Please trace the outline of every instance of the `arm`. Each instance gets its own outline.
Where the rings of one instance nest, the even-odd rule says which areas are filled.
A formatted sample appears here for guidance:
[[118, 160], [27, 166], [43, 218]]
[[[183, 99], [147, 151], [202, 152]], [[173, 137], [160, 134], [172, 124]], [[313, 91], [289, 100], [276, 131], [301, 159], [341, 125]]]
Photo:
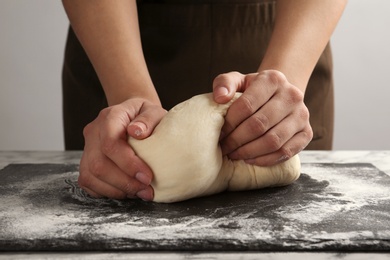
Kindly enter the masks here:
[[303, 0], [297, 0], [293, 1], [285, 0], [277, 0], [276, 5], [276, 14], [274, 30], [267, 51], [258, 71], [273, 69], [280, 71], [285, 75], [288, 81], [304, 92], [311, 74], [319, 58], [330, 38], [345, 7], [347, 0], [326, 0], [328, 1], [316, 0], [311, 1]]
[[73, 28], [76, 34], [92, 63], [96, 71], [104, 89], [109, 105], [118, 104], [132, 97], [142, 97], [149, 100], [160, 106], [160, 102], [147, 69], [142, 50], [138, 25], [138, 21], [136, 1], [132, 0], [118, 0], [114, 1], [106, 0], [93, 1], [85, 0], [63, 0], [63, 4]]
[[80, 165], [79, 185], [91, 195], [97, 197], [103, 196], [113, 198], [139, 197], [150, 201], [153, 197], [153, 191], [150, 185], [153, 175], [151, 169], [136, 155], [127, 142], [127, 134], [137, 138], [145, 138], [150, 134], [166, 112], [162, 107], [149, 75], [143, 55], [140, 39], [136, 4], [136, 0], [101, 0], [97, 1], [81, 0], [63, 0], [63, 4], [69, 18], [71, 25], [93, 65], [105, 92], [108, 102], [110, 106], [102, 111], [96, 119], [84, 128], [85, 146]]
[[232, 104], [226, 116], [222, 134], [221, 146], [224, 154], [228, 155], [231, 159], [242, 159], [257, 165], [272, 165], [290, 158], [303, 149], [310, 141], [313, 135], [309, 120], [309, 113], [303, 101], [304, 94], [308, 81], [316, 63], [329, 40], [346, 4], [346, 0], [331, 0], [327, 1], [315, 0], [311, 1], [303, 0], [292, 1], [286, 0], [278, 0], [276, 4], [276, 12], [275, 25], [267, 51], [256, 73], [244, 75], [239, 73], [229, 73], [218, 76], [213, 83], [215, 102], [224, 103], [231, 99], [235, 91], [244, 92], [242, 96]]

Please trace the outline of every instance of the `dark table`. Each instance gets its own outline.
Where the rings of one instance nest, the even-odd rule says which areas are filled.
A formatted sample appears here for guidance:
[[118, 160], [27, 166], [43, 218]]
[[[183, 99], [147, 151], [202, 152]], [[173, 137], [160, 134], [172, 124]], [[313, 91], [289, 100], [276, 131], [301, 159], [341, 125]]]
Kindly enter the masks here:
[[267, 259], [298, 258], [313, 256], [325, 259], [334, 255], [346, 259], [390, 257], [390, 179], [390, 151], [301, 152], [302, 174], [298, 181], [288, 187], [242, 192], [229, 192], [172, 204], [162, 204], [131, 200], [123, 201], [91, 198], [77, 187], [78, 163], [81, 152], [0, 152], [0, 242], [1, 258], [64, 257], [99, 259], [110, 256], [118, 259], [131, 257], [179, 259], [183, 257], [201, 259], [226, 259], [267, 257]]

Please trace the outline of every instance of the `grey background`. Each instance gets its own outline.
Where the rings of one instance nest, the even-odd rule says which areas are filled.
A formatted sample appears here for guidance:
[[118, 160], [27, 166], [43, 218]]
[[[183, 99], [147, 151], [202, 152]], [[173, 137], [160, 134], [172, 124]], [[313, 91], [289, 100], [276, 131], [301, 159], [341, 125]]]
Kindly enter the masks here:
[[[44, 0], [1, 0], [0, 7], [0, 150], [64, 150], [63, 142], [61, 106], [61, 73], [62, 59], [68, 22], [60, 1]], [[335, 70], [336, 102], [335, 135], [334, 150], [373, 150], [390, 149], [390, 124], [389, 119], [390, 105], [389, 66], [390, 54], [390, 32], [388, 28], [390, 21], [390, 0], [350, 0], [343, 16], [332, 38]]]

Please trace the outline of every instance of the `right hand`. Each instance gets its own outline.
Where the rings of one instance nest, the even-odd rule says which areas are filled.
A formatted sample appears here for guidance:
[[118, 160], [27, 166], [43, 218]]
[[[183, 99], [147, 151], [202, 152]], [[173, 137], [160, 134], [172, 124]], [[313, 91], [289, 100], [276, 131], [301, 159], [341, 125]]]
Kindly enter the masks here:
[[106, 197], [115, 199], [132, 198], [140, 198], [144, 200], [153, 200], [153, 188], [150, 186], [153, 176], [151, 169], [138, 157], [130, 146], [127, 141], [129, 135], [138, 139], [144, 139], [150, 135], [155, 127], [166, 113], [162, 107], [144, 99], [137, 98], [127, 100], [120, 104], [103, 109], [95, 120], [88, 124], [84, 129], [85, 146], [80, 165], [80, 174], [78, 180], [79, 186], [89, 194], [94, 197]]

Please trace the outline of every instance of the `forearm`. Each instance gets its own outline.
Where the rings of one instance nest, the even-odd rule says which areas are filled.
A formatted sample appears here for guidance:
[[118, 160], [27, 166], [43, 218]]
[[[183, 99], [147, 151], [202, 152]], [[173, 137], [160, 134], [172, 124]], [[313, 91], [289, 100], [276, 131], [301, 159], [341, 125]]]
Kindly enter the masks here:
[[147, 69], [143, 55], [139, 32], [136, 4], [136, 0], [101, 0], [97, 1], [83, 0], [63, 0], [63, 4], [73, 28], [95, 69], [104, 89], [109, 105], [118, 104], [131, 97], [140, 97], [145, 98], [159, 105], [160, 102]]
[[346, 4], [347, 0], [297, 0], [293, 1], [289, 0], [277, 0], [276, 5], [276, 14], [274, 30], [267, 50], [264, 58], [258, 70], [275, 69], [284, 73], [289, 81], [304, 92], [311, 74], [320, 56], [329, 40]]

